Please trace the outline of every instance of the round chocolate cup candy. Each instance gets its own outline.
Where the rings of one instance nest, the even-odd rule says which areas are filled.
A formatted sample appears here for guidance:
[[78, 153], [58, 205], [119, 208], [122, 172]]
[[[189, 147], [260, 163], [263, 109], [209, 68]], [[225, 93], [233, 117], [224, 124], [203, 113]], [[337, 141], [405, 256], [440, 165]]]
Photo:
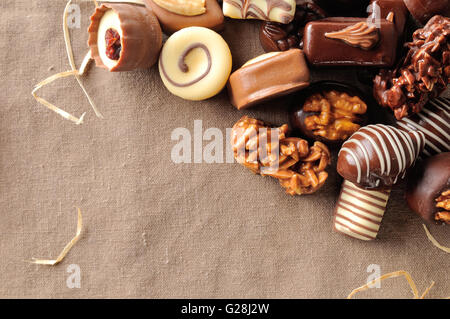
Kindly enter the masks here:
[[311, 96], [317, 93], [333, 91], [342, 92], [346, 93], [350, 96], [357, 96], [367, 105], [367, 109], [366, 113], [362, 115], [358, 115], [359, 120], [357, 123], [361, 127], [367, 124], [369, 118], [368, 114], [370, 109], [370, 99], [359, 89], [349, 84], [331, 81], [321, 81], [312, 84], [306, 89], [293, 96], [291, 107], [289, 113], [290, 123], [293, 130], [311, 140], [319, 141], [326, 144], [331, 147], [335, 148], [340, 146], [345, 140], [345, 139], [332, 140], [315, 134], [310, 130], [306, 128], [305, 120], [308, 116], [319, 115], [321, 112], [307, 112], [302, 109], [307, 99]]
[[406, 201], [411, 209], [425, 220], [431, 223], [439, 223], [435, 218], [436, 213], [446, 210], [436, 207], [436, 200], [442, 193], [450, 188], [450, 152], [446, 152], [429, 158], [417, 165], [408, 177], [406, 192]]

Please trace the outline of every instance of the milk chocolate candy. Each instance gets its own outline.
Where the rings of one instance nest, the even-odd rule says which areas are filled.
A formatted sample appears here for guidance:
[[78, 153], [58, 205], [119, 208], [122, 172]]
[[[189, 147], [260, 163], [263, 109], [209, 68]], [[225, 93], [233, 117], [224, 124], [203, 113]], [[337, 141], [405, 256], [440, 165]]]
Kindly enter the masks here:
[[300, 49], [291, 49], [287, 51], [267, 53], [249, 61], [231, 75], [228, 84], [228, 90], [231, 103], [238, 109], [244, 109], [267, 100], [288, 94], [306, 87], [309, 85], [310, 74], [303, 53]]
[[362, 128], [355, 133], [343, 144], [338, 156], [337, 169], [338, 173], [345, 179], [363, 188], [372, 189], [391, 187], [401, 178], [405, 176], [407, 169], [413, 166], [425, 143], [425, 138], [422, 132], [416, 131], [405, 132], [394, 127], [386, 125], [378, 124], [376, 125], [369, 125]]
[[435, 15], [449, 16], [450, 6], [450, 0], [403, 0], [408, 9], [414, 18], [422, 24], [426, 24], [429, 19]]
[[385, 19], [390, 18], [396, 26], [397, 34], [402, 35], [404, 31], [407, 18], [408, 18], [408, 11], [403, 1], [404, 0], [373, 0], [368, 8], [369, 13], [373, 23], [377, 23], [377, 19]]
[[363, 240], [371, 240], [376, 238], [386, 207], [392, 185], [405, 176], [407, 170], [414, 165], [424, 145], [424, 137], [422, 133], [417, 131], [405, 132], [391, 126], [378, 124], [366, 126], [357, 131], [352, 137], [343, 144], [338, 156], [337, 171], [345, 180], [342, 186], [341, 193], [336, 205], [334, 220], [334, 229], [349, 236]]
[[406, 199], [409, 207], [426, 221], [433, 223], [443, 223], [450, 224], [450, 153], [446, 152], [429, 158], [417, 167], [408, 179], [406, 194]]
[[228, 17], [236, 19], [256, 19], [277, 22], [285, 24], [289, 23], [293, 20], [296, 8], [296, 0], [223, 0], [223, 14]]
[[395, 24], [387, 20], [381, 20], [379, 29], [373, 24], [369, 23], [367, 19], [353, 18], [328, 18], [323, 20], [311, 22], [306, 25], [304, 37], [304, 50], [308, 60], [311, 64], [321, 66], [362, 66], [385, 67], [392, 66], [395, 62], [397, 49], [398, 37]]
[[405, 117], [401, 120], [397, 121], [397, 126], [405, 131], [416, 130], [421, 131], [425, 137], [425, 146], [423, 150], [423, 155], [427, 156], [427, 157], [445, 152], [450, 152], [450, 100], [446, 98], [436, 98], [436, 99], [429, 101], [427, 105], [419, 112], [410, 117]]
[[153, 0], [145, 0], [146, 4], [151, 8], [157, 17], [165, 33], [170, 34], [187, 27], [193, 26], [197, 26], [209, 28], [215, 31], [221, 31], [224, 27], [224, 18], [221, 7], [219, 5], [216, 0], [205, 0], [205, 13], [194, 15], [181, 14], [170, 11], [159, 5]]
[[92, 56], [95, 60], [97, 66], [109, 69], [110, 72], [123, 71], [129, 71], [140, 68], [149, 68], [157, 61], [159, 52], [162, 45], [162, 32], [157, 19], [152, 11], [143, 6], [129, 4], [109, 3], [105, 3], [98, 7], [91, 17], [91, 23], [88, 30], [89, 34], [88, 44], [90, 47]]

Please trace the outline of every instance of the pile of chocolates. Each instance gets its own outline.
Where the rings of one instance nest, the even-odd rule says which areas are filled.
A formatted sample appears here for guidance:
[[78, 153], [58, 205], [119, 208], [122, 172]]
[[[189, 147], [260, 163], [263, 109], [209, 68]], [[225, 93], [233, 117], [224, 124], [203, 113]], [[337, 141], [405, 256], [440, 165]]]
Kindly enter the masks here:
[[[331, 148], [339, 148], [336, 170], [344, 179], [334, 214], [334, 230], [360, 240], [376, 239], [392, 187], [407, 176], [408, 183], [406, 195], [408, 206], [427, 221], [450, 224], [450, 100], [441, 96], [448, 87], [450, 75], [450, 0], [444, 0], [222, 0], [145, 0], [131, 3], [104, 3], [92, 14], [88, 43], [97, 66], [105, 68], [112, 72], [148, 68], [157, 63], [162, 82], [172, 94], [187, 100], [202, 100], [210, 98], [227, 87], [230, 103], [239, 111], [282, 96], [288, 96], [291, 104], [290, 123], [278, 127], [244, 115], [232, 128], [231, 142], [236, 161], [257, 174], [276, 178], [289, 195], [312, 194], [326, 183], [331, 162]], [[259, 38], [265, 54], [253, 58], [232, 73], [232, 55], [227, 43], [218, 32], [225, 28], [225, 18], [261, 20]], [[310, 69], [332, 67], [329, 72], [338, 72], [339, 68], [371, 68], [373, 98], [349, 84], [329, 81], [310, 83]], [[369, 114], [385, 112], [392, 114], [390, 123], [379, 123]], [[163, 45], [163, 32], [169, 37]]]

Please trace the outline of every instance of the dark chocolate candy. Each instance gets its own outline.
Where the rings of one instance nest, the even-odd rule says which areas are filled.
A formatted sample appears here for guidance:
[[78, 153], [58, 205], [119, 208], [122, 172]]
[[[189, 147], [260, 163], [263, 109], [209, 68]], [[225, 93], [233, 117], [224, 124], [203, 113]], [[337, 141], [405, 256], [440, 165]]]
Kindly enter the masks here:
[[284, 24], [267, 21], [262, 23], [260, 30], [260, 41], [263, 48], [266, 52], [279, 51], [285, 51], [291, 48], [303, 48], [303, 38], [304, 28], [307, 23], [313, 21], [325, 18], [328, 14], [311, 0], [298, 0], [295, 13], [294, 20], [288, 24]]
[[345, 179], [363, 188], [372, 189], [388, 188], [395, 184], [399, 179], [403, 178], [409, 168], [413, 166], [425, 143], [425, 138], [422, 132], [416, 131], [405, 132], [394, 127], [386, 125], [379, 124], [364, 126], [354, 134], [343, 144], [338, 156], [337, 169], [338, 173]]
[[369, 0], [315, 0], [316, 3], [321, 7], [332, 15], [336, 16], [340, 16], [361, 17], [366, 16], [366, 9], [369, 4]]
[[[118, 71], [129, 71], [140, 68], [149, 68], [157, 61], [160, 50], [162, 46], [162, 32], [157, 19], [151, 10], [143, 6], [131, 4], [105, 3], [98, 7], [91, 17], [91, 23], [88, 30], [89, 34], [88, 45], [90, 46], [92, 57], [95, 61], [97, 66], [106, 68], [113, 72]], [[120, 34], [120, 39], [118, 38], [111, 42], [111, 34]], [[99, 41], [105, 41], [100, 44]]]
[[426, 143], [422, 153], [426, 156], [430, 156], [445, 152], [450, 152], [450, 100], [446, 98], [436, 98], [436, 99], [429, 101], [427, 105], [418, 113], [410, 117], [406, 117], [396, 123], [399, 128], [407, 131], [412, 130], [416, 130], [420, 131], [425, 135]]
[[[431, 222], [445, 222], [449, 223], [450, 219], [447, 219], [443, 216], [449, 216], [450, 212], [448, 210], [446, 214], [442, 214], [446, 209], [436, 207], [437, 199], [446, 191], [450, 189], [450, 153], [446, 152], [429, 158], [425, 161], [419, 164], [408, 178], [406, 197], [407, 202], [410, 208], [425, 220]], [[441, 212], [440, 217], [436, 214]]]
[[[392, 66], [395, 62], [398, 40], [398, 35], [394, 23], [390, 22], [386, 20], [380, 21], [380, 29], [374, 29], [371, 25], [367, 23], [367, 19], [355, 18], [328, 18], [323, 20], [311, 22], [306, 25], [304, 39], [304, 51], [309, 62], [314, 65], [325, 66], [363, 66], [386, 67]], [[365, 31], [370, 31], [369, 36]]]
[[450, 0], [404, 0], [404, 2], [410, 12], [416, 20], [425, 25], [429, 19], [435, 15], [439, 15], [448, 16], [450, 9]]
[[161, 24], [163, 31], [168, 34], [171, 34], [181, 29], [192, 26], [197, 26], [209, 28], [215, 31], [221, 31], [224, 27], [224, 18], [222, 10], [216, 0], [206, 0], [205, 4], [206, 8], [206, 12], [204, 14], [192, 16], [187, 16], [171, 12], [159, 6], [153, 0], [145, 0], [147, 6], [152, 9]]
[[384, 19], [388, 18], [389, 14], [392, 13], [392, 17], [393, 21], [396, 26], [396, 29], [399, 35], [402, 35], [404, 31], [406, 22], [408, 15], [408, 11], [403, 1], [401, 0], [373, 0], [370, 5], [368, 9], [372, 22], [376, 23], [377, 19]]

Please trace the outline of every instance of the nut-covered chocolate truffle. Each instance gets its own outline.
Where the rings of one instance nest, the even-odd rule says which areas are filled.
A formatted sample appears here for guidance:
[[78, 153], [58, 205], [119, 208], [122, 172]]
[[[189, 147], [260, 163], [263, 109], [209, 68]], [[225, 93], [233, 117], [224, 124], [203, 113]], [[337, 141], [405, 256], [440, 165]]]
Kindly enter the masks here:
[[403, 178], [407, 170], [413, 166], [425, 143], [425, 138], [422, 132], [416, 131], [405, 132], [394, 127], [386, 125], [379, 124], [364, 126], [354, 134], [343, 144], [339, 154], [337, 168], [338, 173], [345, 179], [366, 189], [389, 187], [393, 185], [401, 178]]
[[159, 23], [157, 19], [151, 10], [143, 6], [131, 4], [105, 3], [98, 7], [91, 17], [91, 23], [88, 30], [89, 34], [88, 44], [90, 47], [92, 56], [95, 60], [97, 66], [109, 69], [110, 72], [121, 71], [129, 71], [140, 68], [149, 68], [157, 61], [158, 55], [162, 45], [162, 32]]
[[429, 158], [424, 162], [419, 164], [408, 179], [406, 194], [407, 203], [411, 209], [424, 219], [430, 222], [450, 224], [450, 153], [446, 152]]
[[423, 29], [416, 30], [413, 35], [413, 41], [407, 44], [409, 51], [400, 66], [393, 70], [381, 70], [374, 80], [374, 95], [379, 104], [392, 109], [396, 118], [400, 119], [411, 114], [419, 112], [429, 99], [439, 96], [446, 88], [449, 83], [450, 71], [450, 19], [440, 16], [434, 16]]

